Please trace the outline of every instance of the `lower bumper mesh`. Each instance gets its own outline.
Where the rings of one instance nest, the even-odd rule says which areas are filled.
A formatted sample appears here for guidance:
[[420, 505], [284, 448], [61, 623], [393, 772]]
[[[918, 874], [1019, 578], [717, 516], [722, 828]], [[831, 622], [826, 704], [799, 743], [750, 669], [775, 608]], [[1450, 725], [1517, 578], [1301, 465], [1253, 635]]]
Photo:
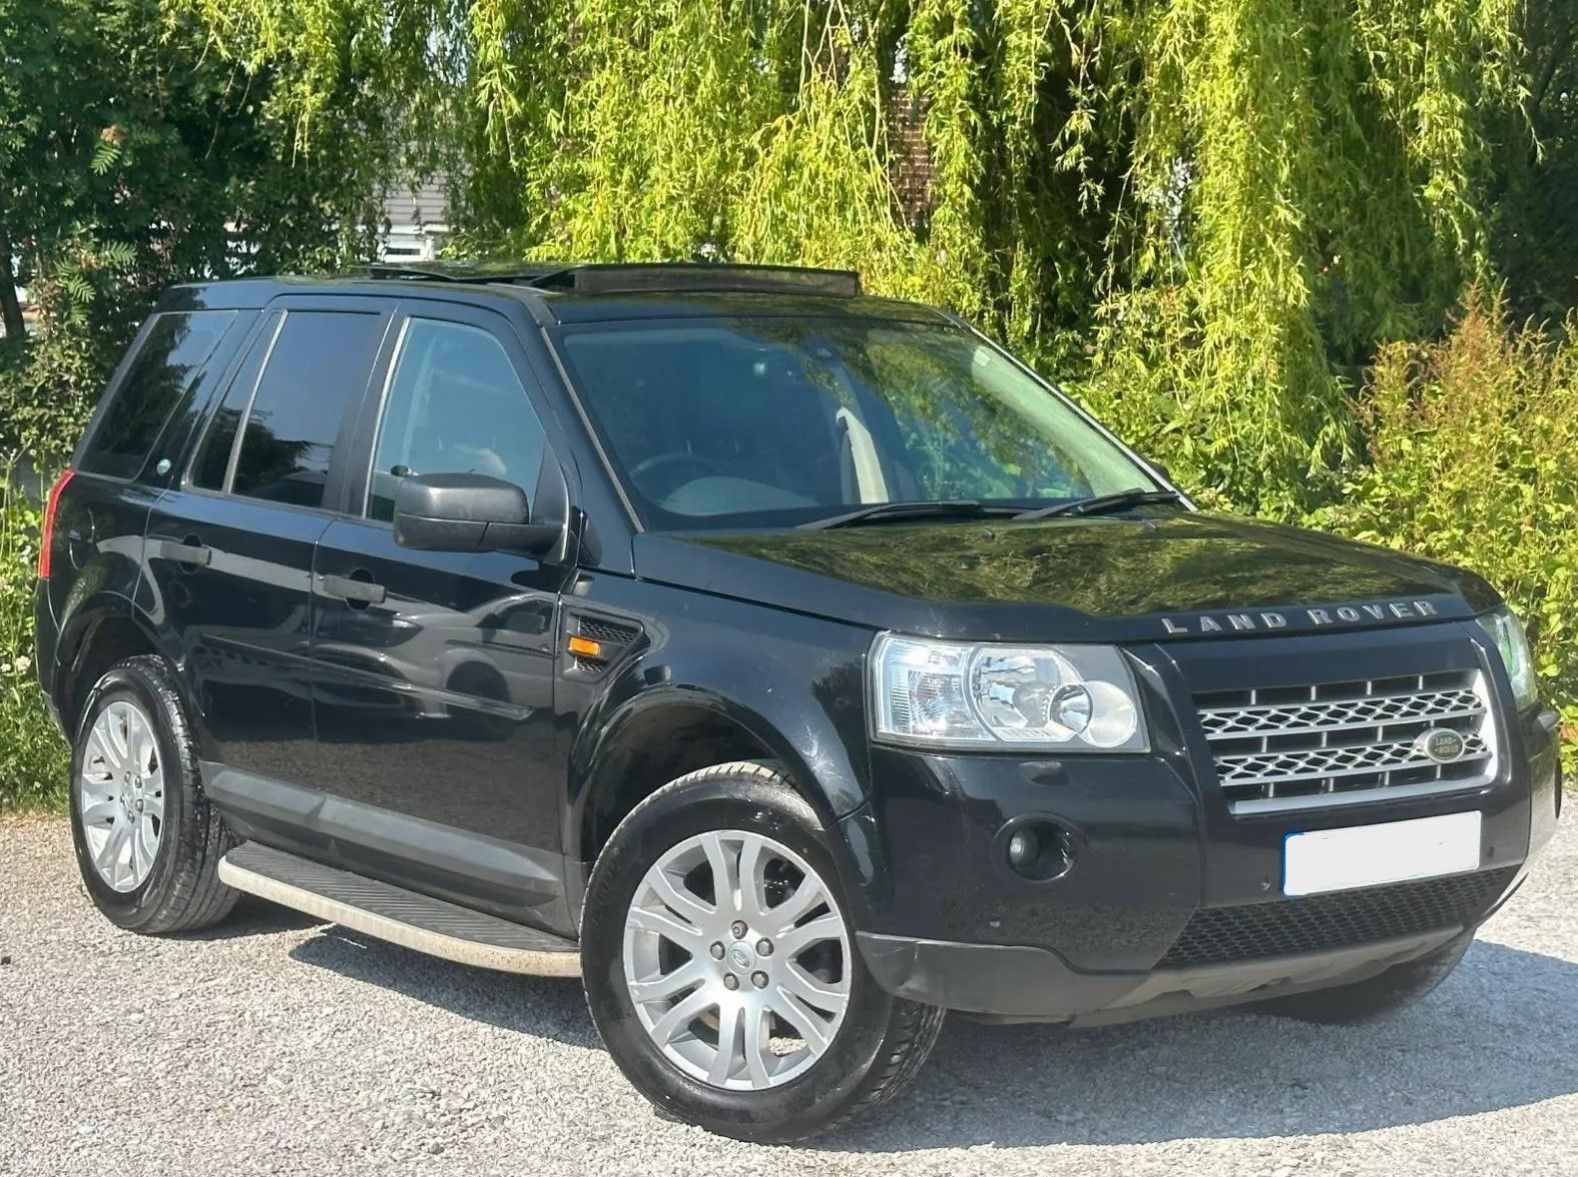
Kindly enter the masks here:
[[1157, 967], [1182, 967], [1225, 963], [1346, 948], [1396, 937], [1463, 926], [1478, 920], [1516, 875], [1515, 866], [1465, 875], [1414, 881], [1339, 893], [1198, 910]]

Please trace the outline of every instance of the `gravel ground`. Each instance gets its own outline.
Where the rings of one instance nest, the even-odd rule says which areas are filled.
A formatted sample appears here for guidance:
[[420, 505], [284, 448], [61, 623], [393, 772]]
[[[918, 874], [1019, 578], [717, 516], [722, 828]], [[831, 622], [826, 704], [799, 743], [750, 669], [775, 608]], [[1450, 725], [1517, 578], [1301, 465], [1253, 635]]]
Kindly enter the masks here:
[[1485, 929], [1458, 972], [1422, 1005], [1365, 1029], [1320, 1028], [1237, 1012], [1078, 1032], [1046, 1027], [984, 1027], [953, 1018], [919, 1082], [880, 1115], [795, 1152], [736, 1143], [659, 1119], [623, 1081], [599, 1045], [576, 984], [498, 975], [436, 961], [257, 903], [222, 928], [197, 937], [157, 941], [119, 932], [95, 913], [76, 879], [67, 826], [59, 821], [0, 822], [0, 868], [9, 892], [0, 913], [0, 1172], [22, 1174], [308, 1174], [557, 1174], [843, 1173], [1310, 1174], [1578, 1174], [1578, 904], [1578, 832], [1570, 820], [1521, 892]]

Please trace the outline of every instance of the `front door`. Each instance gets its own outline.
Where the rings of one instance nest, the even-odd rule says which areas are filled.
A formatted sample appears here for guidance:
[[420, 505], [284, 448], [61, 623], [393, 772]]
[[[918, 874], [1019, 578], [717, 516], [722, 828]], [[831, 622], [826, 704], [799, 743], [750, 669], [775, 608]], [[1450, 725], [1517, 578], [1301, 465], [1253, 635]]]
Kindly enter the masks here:
[[541, 923], [562, 923], [557, 744], [552, 708], [558, 601], [565, 570], [516, 553], [422, 553], [397, 546], [391, 526], [395, 488], [406, 475], [473, 471], [516, 482], [536, 503], [541, 471], [560, 477], [527, 387], [526, 369], [504, 323], [486, 312], [447, 307], [404, 318], [380, 405], [362, 493], [319, 539], [314, 567], [317, 758], [326, 788], [346, 800], [368, 834], [364, 845], [341, 847], [351, 866], [432, 892], [514, 914], [535, 910]]

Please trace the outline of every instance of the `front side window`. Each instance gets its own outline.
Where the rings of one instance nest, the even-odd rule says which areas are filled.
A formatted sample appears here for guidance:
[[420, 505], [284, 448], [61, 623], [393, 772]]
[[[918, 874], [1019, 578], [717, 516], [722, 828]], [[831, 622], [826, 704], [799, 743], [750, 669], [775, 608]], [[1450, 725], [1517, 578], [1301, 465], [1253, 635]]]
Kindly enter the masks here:
[[655, 529], [790, 525], [886, 502], [967, 500], [1025, 509], [1131, 489], [1156, 490], [1156, 482], [1134, 460], [1064, 400], [977, 336], [952, 326], [844, 319], [745, 318], [600, 326], [561, 333], [559, 342], [574, 384], [644, 524]]
[[231, 490], [239, 495], [303, 507], [322, 507], [331, 457], [346, 412], [362, 396], [380, 336], [382, 318], [372, 313], [289, 311], [279, 331], [246, 415]]
[[481, 329], [453, 322], [414, 318], [407, 325], [390, 379], [373, 459], [367, 506], [367, 517], [388, 522], [393, 519], [395, 493], [402, 478], [415, 474], [476, 473], [503, 479], [534, 494], [546, 438], [514, 366], [496, 337]]
[[204, 373], [222, 365], [234, 347], [232, 343], [221, 357], [219, 344], [237, 318], [236, 311], [205, 311], [158, 314], [124, 381], [117, 390], [78, 465], [83, 470], [119, 478], [133, 478], [141, 471], [151, 450], [168, 421]]

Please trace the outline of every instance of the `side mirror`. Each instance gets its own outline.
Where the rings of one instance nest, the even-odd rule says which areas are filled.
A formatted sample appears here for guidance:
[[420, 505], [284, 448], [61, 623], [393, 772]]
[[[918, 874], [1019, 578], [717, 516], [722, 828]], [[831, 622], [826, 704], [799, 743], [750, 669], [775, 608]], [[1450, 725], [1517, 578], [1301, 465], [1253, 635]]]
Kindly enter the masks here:
[[466, 473], [444, 473], [408, 476], [402, 480], [396, 492], [393, 525], [396, 543], [415, 550], [453, 551], [481, 551], [500, 550], [530, 553], [545, 551], [558, 540], [562, 528], [557, 524], [532, 524], [526, 492], [518, 485], [490, 476]]

